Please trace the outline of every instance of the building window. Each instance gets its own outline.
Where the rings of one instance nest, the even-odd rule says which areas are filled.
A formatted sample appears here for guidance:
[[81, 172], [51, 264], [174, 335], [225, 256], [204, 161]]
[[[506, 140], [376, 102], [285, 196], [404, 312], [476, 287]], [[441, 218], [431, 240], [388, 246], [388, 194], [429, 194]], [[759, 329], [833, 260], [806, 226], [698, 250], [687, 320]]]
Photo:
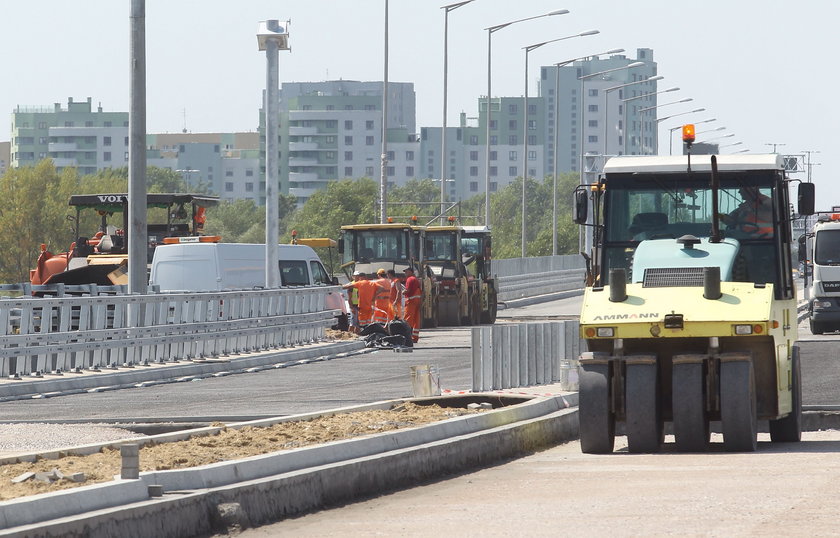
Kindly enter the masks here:
[[354, 109], [353, 105], [345, 105], [344, 109], [347, 110], [354, 110]]
[[38, 128], [41, 129], [46, 129], [47, 127], [47, 123], [42, 121], [43, 122], [38, 122]]
[[514, 119], [510, 120], [509, 121], [509, 129], [514, 130], [518, 129], [517, 128], [517, 121]]
[[599, 90], [597, 89], [588, 89], [587, 95], [590, 97], [597, 97], [598, 95]]
[[497, 128], [497, 120], [491, 119], [490, 122], [490, 129], [492, 130], [496, 130]]
[[509, 160], [512, 161], [516, 161], [518, 160], [518, 156], [517, 151], [510, 151], [509, 154]]
[[335, 108], [335, 106], [331, 104], [330, 104], [326, 106], [326, 110], [329, 111], [333, 111]]
[[496, 166], [491, 166], [489, 170], [491, 178], [492, 177], [496, 177], [498, 174], [498, 170]]
[[246, 169], [245, 174], [246, 177], [253, 177], [254, 173], [253, 169]]
[[529, 150], [528, 155], [528, 159], [529, 161], [533, 161], [537, 159], [537, 152], [534, 150]]
[[347, 145], [353, 145], [353, 137], [351, 136], [345, 136], [344, 139], [344, 144]]
[[528, 138], [528, 144], [531, 145], [536, 145], [537, 143], [537, 139], [536, 135], [529, 135]]
[[515, 177], [517, 174], [517, 167], [515, 166], [511, 166], [510, 165], [508, 174], [512, 177]]
[[528, 129], [531, 130], [536, 130], [537, 123], [536, 120], [528, 120]]
[[408, 161], [413, 161], [414, 159], [414, 151], [410, 150], [407, 150], [405, 153], [405, 160]]
[[65, 121], [64, 127], [73, 127], [74, 125], [75, 124], [71, 121]]
[[598, 105], [594, 104], [590, 104], [589, 106], [588, 104], [587, 111], [590, 112], [598, 112]]
[[597, 128], [598, 126], [598, 120], [588, 120], [588, 127], [593, 128]]
[[372, 120], [367, 120], [366, 123], [366, 129], [369, 130], [373, 130], [374, 128], [374, 121]]
[[232, 182], [225, 182], [225, 191], [228, 192], [232, 192], [234, 189], [234, 183]]
[[477, 161], [478, 159], [478, 151], [470, 151], [469, 156], [470, 154], [470, 160], [473, 161]]
[[406, 168], [406, 172], [405, 172], [407, 177], [413, 177], [414, 175], [414, 167], [412, 166], [407, 166]]
[[508, 108], [510, 114], [514, 114], [518, 113], [518, 105], [516, 104], [509, 104]]
[[251, 182], [246, 182], [245, 185], [245, 191], [248, 192], [253, 192], [254, 188], [254, 184]]
[[107, 162], [107, 161], [111, 161], [111, 152], [104, 152], [103, 156], [103, 160]]
[[344, 123], [344, 129], [347, 130], [352, 130], [353, 128], [353, 121], [351, 120], [345, 120]]
[[478, 192], [478, 182], [476, 181], [471, 181], [469, 185], [470, 192]]
[[490, 152], [490, 156], [489, 157], [491, 161], [496, 161], [497, 159], [497, 151], [494, 150]]
[[490, 182], [490, 191], [492, 192], [496, 192], [498, 187], [498, 186], [497, 182]]
[[353, 152], [351, 151], [345, 151], [344, 154], [344, 160], [347, 161], [352, 161], [353, 159]]
[[337, 120], [327, 120], [325, 126], [329, 129], [336, 129], [337, 127]]
[[374, 168], [371, 166], [367, 166], [365, 170], [365, 173], [367, 177], [371, 177], [371, 179], [374, 175]]
[[490, 145], [497, 145], [498, 143], [498, 136], [496, 135], [491, 135], [490, 140]]
[[364, 106], [364, 110], [368, 111], [372, 111], [376, 110], [376, 106], [372, 104], [367, 104]]
[[396, 152], [388, 150], [390, 151], [387, 151], [386, 158], [389, 161], [393, 161], [395, 158], [395, 153]]
[[476, 135], [471, 135], [470, 138], [470, 145], [477, 145], [478, 143], [478, 136]]
[[344, 176], [347, 177], [352, 177], [353, 173], [352, 171], [352, 167], [344, 167]]
[[514, 145], [514, 146], [518, 144], [518, 136], [516, 135], [509, 135], [508, 144], [509, 145]]
[[234, 175], [232, 170], [229, 170], [225, 171], [225, 176], [228, 177], [233, 177], [233, 175]]
[[472, 177], [477, 177], [478, 175], [478, 167], [476, 166], [471, 166], [469, 170], [471, 178]]
[[386, 167], [386, 173], [389, 177], [393, 177], [395, 174], [395, 169], [393, 166], [390, 166]]
[[372, 136], [367, 136], [366, 139], [366, 145], [371, 146], [375, 145], [374, 144], [374, 137]]
[[528, 107], [528, 114], [531, 115], [535, 115], [537, 112], [537, 105], [533, 104], [529, 104]]
[[598, 136], [596, 135], [592, 135], [588, 136], [588, 142], [591, 143], [597, 143], [598, 141]]

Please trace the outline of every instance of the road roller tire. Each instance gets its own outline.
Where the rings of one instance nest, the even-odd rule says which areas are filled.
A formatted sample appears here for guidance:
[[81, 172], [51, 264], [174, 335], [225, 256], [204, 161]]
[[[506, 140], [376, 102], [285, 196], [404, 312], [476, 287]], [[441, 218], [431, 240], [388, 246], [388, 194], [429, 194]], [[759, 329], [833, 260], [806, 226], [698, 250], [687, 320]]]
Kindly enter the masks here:
[[721, 422], [724, 441], [724, 447], [727, 451], [740, 452], [755, 451], [757, 447], [757, 408], [755, 379], [751, 355], [747, 353], [725, 353], [721, 355], [720, 372], [720, 402]]
[[673, 357], [672, 380], [672, 402], [673, 428], [677, 450], [684, 452], [702, 452], [708, 450], [710, 435], [710, 421], [708, 412], [706, 408], [704, 364], [704, 358], [687, 355], [678, 355]]
[[609, 364], [605, 362], [601, 364], [582, 364], [579, 381], [579, 428], [581, 448], [583, 453], [598, 454], [612, 453], [614, 447], [615, 431], [615, 418], [610, 406], [610, 387]]
[[791, 382], [792, 380], [791, 394], [793, 402], [791, 413], [786, 417], [776, 420], [769, 420], [769, 426], [770, 434], [772, 442], [801, 442], [802, 393], [801, 384], [801, 370], [799, 352], [799, 346], [792, 346], [792, 371]]
[[633, 453], [652, 453], [660, 450], [664, 439], [660, 405], [660, 394], [657, 363], [655, 355], [634, 355], [626, 357], [625, 392], [625, 427], [628, 444], [628, 450]]

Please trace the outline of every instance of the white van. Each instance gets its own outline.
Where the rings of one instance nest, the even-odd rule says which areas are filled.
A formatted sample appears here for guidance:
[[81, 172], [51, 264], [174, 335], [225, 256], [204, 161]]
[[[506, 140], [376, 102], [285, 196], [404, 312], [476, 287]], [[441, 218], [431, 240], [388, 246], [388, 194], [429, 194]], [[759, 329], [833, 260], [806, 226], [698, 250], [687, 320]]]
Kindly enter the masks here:
[[[217, 291], [262, 288], [265, 284], [265, 244], [219, 243], [180, 243], [161, 245], [155, 249], [151, 267], [149, 286], [158, 286], [161, 292], [186, 291]], [[293, 286], [336, 285], [337, 281], [330, 277], [315, 251], [310, 246], [281, 244], [278, 251], [281, 286]], [[337, 290], [328, 294], [327, 306], [341, 311], [336, 326], [346, 331], [349, 308], [343, 291]]]

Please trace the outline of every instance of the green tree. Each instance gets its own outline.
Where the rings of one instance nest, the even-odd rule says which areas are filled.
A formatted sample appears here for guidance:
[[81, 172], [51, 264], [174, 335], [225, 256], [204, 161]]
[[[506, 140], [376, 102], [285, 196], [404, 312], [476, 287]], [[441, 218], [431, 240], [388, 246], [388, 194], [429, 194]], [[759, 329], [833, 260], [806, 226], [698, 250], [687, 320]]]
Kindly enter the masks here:
[[374, 222], [374, 202], [378, 193], [378, 185], [371, 179], [363, 178], [355, 180], [346, 180], [331, 182], [328, 187], [313, 194], [303, 206], [291, 215], [284, 236], [284, 243], [291, 239], [291, 229], [296, 230], [299, 237], [325, 237], [337, 239], [342, 225]]

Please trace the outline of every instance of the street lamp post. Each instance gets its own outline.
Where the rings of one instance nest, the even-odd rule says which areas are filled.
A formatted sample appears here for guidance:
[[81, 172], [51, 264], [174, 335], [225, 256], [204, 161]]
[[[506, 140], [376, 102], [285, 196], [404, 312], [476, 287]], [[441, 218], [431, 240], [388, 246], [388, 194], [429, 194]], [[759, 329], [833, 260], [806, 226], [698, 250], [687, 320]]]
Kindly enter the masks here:
[[528, 177], [528, 133], [529, 129], [528, 122], [528, 63], [529, 53], [534, 50], [547, 44], [574, 38], [599, 34], [599, 30], [590, 30], [579, 33], [534, 44], [524, 47], [525, 55], [525, 83], [523, 116], [524, 120], [523, 131], [523, 168], [521, 196], [521, 257], [525, 258], [527, 254], [526, 229], [526, 185]]
[[[669, 129], [669, 155], [672, 155], [673, 145], [673, 135], [674, 131], [683, 129], [683, 125], [679, 125]], [[695, 125], [716, 121], [716, 118], [710, 118], [712, 119], [703, 120], [698, 122], [694, 122], [694, 126]], [[664, 121], [674, 116], [669, 116], [657, 121]], [[727, 127], [720, 127], [713, 130], [723, 130]]]
[[389, 56], [389, 1], [385, 0], [384, 5], [384, 65], [383, 88], [382, 104], [381, 149], [380, 195], [380, 223], [385, 224], [387, 221], [387, 122], [388, 104], [388, 78]]
[[492, 103], [491, 82], [492, 78], [491, 74], [492, 62], [492, 36], [495, 32], [514, 24], [544, 17], [559, 15], [568, 14], [570, 10], [562, 9], [539, 15], [516, 20], [500, 24], [485, 28], [488, 33], [488, 58], [487, 81], [488, 85], [487, 89], [486, 112], [486, 158], [485, 181], [485, 226], [490, 227], [490, 169], [491, 137], [490, 133], [491, 129], [491, 113]]
[[560, 68], [573, 63], [577, 61], [592, 57], [609, 54], [618, 54], [624, 52], [624, 49], [619, 48], [609, 50], [601, 53], [588, 55], [575, 58], [554, 64], [555, 69], [554, 104], [555, 116], [554, 114], [553, 145], [553, 158], [552, 169], [553, 173], [552, 212], [552, 255], [557, 255], [558, 248], [557, 241], [558, 230], [557, 229], [557, 193], [558, 163], [559, 135], [558, 131], [559, 127], [559, 94]]
[[[648, 78], [611, 87], [603, 90], [604, 96], [604, 111], [605, 115], [604, 126], [604, 132], [603, 136], [604, 140], [604, 146], [603, 153], [606, 157], [608, 153], [608, 145], [607, 141], [608, 135], [608, 114], [609, 110], [608, 99], [608, 95], [610, 92], [638, 84], [652, 82], [664, 79], [664, 77], [660, 75], [656, 75]], [[672, 91], [679, 88], [666, 90], [664, 91]], [[623, 99], [621, 103], [625, 103]]]
[[663, 107], [675, 104], [680, 104], [693, 101], [693, 98], [685, 98], [677, 101], [656, 105], [639, 109], [639, 112], [641, 120], [641, 149], [642, 155], [646, 155], [646, 148], [644, 140], [645, 127], [645, 123], [643, 113]]
[[[577, 77], [580, 82], [580, 98], [578, 102], [580, 109], [580, 132], [581, 136], [579, 181], [581, 185], [585, 183], [584, 179], [584, 161], [586, 138], [585, 107], [585, 80], [595, 77], [614, 72], [644, 66], [644, 62], [637, 61], [626, 65]], [[592, 217], [591, 212], [587, 220], [587, 226], [585, 226], [584, 249], [585, 252], [590, 252], [592, 245]]]
[[445, 224], [445, 214], [446, 193], [445, 189], [447, 170], [446, 162], [447, 120], [447, 108], [448, 66], [448, 27], [449, 13], [456, 9], [474, 1], [475, 0], [465, 0], [447, 5], [441, 7], [445, 12], [444, 39], [443, 80], [443, 117], [441, 139], [441, 154], [440, 158], [441, 168], [440, 211], [440, 221], [441, 225]]
[[128, 293], [147, 293], [147, 278], [146, 273], [148, 236], [147, 223], [146, 170], [146, 67], [145, 40], [145, 0], [130, 0], [130, 84], [128, 190], [128, 212], [130, 223], [127, 230], [128, 268]]
[[742, 145], [743, 143], [739, 141], [734, 143], [717, 146], [719, 150], [726, 147], [730, 147]]
[[695, 144], [700, 143], [707, 143], [713, 140], [718, 140], [724, 138], [728, 138], [733, 137], [736, 135], [734, 133], [730, 133], [725, 135], [714, 137], [708, 138], [704, 140], [695, 142]]
[[267, 79], [265, 97], [266, 173], [266, 229], [265, 233], [266, 247], [265, 268], [266, 288], [277, 288], [280, 284], [280, 277], [277, 262], [279, 258], [279, 213], [277, 193], [279, 174], [278, 158], [279, 146], [278, 138], [279, 108], [279, 50], [290, 50], [288, 41], [289, 37], [288, 30], [289, 21], [267, 20], [259, 23], [257, 35], [259, 50], [266, 52], [267, 64]]
[[[626, 98], [621, 100], [624, 105], [624, 121], [626, 125], [627, 103], [634, 100], [648, 98], [655, 95], [681, 90], [679, 87], [672, 87], [667, 89], [659, 91], [653, 92], [644, 93], [640, 95], [628, 98]], [[626, 133], [625, 135], [624, 141], [625, 143], [625, 154], [626, 152]]]

